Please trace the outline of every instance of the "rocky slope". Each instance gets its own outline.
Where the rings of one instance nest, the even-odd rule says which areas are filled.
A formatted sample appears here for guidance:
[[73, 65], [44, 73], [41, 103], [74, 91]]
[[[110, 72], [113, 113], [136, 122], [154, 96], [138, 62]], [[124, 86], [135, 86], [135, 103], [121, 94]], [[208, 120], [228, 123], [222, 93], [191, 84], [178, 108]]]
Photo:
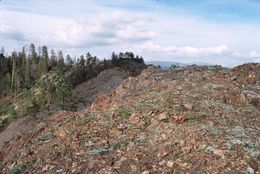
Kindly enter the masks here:
[[130, 72], [126, 72], [119, 68], [111, 68], [113, 69], [108, 69], [103, 71], [95, 78], [89, 80], [83, 83], [82, 83], [74, 88], [73, 93], [77, 98], [83, 97], [86, 98], [92, 102], [96, 99], [97, 96], [105, 94], [112, 91], [112, 90], [120, 85], [123, 81], [125, 79], [129, 77], [130, 77]]
[[61, 111], [54, 114], [46, 120], [35, 125], [31, 133], [19, 136], [4, 145], [0, 154], [0, 173], [8, 173], [12, 172], [21, 173], [139, 173], [147, 174], [152, 173], [259, 173], [260, 157], [260, 116], [259, 104], [260, 94], [260, 64], [246, 64], [230, 70], [219, 67], [200, 67], [194, 66], [167, 71], [162, 71], [149, 67], [136, 77], [131, 77], [126, 80], [116, 89], [109, 94], [98, 97], [94, 103], [81, 112], [67, 112]]

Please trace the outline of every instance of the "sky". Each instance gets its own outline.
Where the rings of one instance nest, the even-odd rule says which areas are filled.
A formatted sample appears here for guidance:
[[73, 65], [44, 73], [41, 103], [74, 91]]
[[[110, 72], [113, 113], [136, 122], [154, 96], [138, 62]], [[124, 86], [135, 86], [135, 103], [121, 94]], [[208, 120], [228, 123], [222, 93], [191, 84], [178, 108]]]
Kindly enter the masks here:
[[61, 50], [74, 56], [78, 56], [82, 54], [90, 53], [97, 56], [101, 59], [106, 58], [110, 58], [112, 51], [119, 52], [131, 51], [144, 57], [145, 61], [170, 61], [184, 63], [200, 63], [219, 64], [225, 66], [234, 66], [245, 63], [252, 62], [260, 62], [260, 0], [142, 0], [27, 0], [0, 0], [0, 47], [5, 47], [6, 51], [21, 50], [22, 46], [34, 43], [38, 46], [45, 45], [56, 50]]

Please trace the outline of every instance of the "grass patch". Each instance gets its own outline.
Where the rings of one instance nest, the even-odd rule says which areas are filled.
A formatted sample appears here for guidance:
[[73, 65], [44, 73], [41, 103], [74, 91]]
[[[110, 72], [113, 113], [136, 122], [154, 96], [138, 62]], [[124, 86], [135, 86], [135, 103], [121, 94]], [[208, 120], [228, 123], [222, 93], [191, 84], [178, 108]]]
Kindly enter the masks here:
[[131, 113], [130, 110], [122, 106], [121, 106], [117, 108], [116, 112], [118, 113], [119, 117], [126, 120], [129, 119], [130, 115], [131, 117]]
[[11, 171], [11, 174], [21, 174], [27, 169], [27, 165], [25, 164], [20, 164], [16, 165]]
[[83, 117], [82, 121], [82, 125], [83, 123], [84, 125], [89, 123], [96, 115], [96, 112], [91, 112], [89, 113]]
[[92, 117], [86, 116], [85, 116], [82, 121], [83, 124], [88, 124], [92, 119]]
[[89, 99], [82, 97], [81, 97], [76, 101], [79, 103], [83, 103], [85, 105], [91, 105], [92, 103]]

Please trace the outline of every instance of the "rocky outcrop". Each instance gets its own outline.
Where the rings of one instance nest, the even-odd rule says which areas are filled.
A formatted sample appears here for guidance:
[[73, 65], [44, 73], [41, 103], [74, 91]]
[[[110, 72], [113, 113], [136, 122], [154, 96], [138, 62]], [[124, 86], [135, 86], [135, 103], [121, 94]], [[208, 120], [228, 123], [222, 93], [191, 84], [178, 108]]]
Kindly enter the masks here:
[[252, 64], [247, 64], [241, 65], [232, 69], [230, 72], [230, 77], [243, 91], [242, 93], [244, 94], [249, 103], [250, 104], [256, 108], [260, 109], [260, 64], [254, 63], [250, 63]]
[[247, 64], [241, 65], [236, 67], [231, 70], [230, 74], [233, 80], [240, 84], [241, 85], [252, 85], [250, 84], [258, 85], [259, 87], [260, 83], [260, 63], [250, 63], [252, 64]]
[[97, 75], [98, 76], [87, 81], [82, 83], [74, 88], [73, 93], [77, 98], [81, 98], [82, 97], [94, 102], [97, 96], [103, 95], [110, 92], [121, 84], [126, 78], [130, 77], [130, 73], [124, 71], [120, 68], [111, 68], [113, 69], [108, 69], [103, 71]]

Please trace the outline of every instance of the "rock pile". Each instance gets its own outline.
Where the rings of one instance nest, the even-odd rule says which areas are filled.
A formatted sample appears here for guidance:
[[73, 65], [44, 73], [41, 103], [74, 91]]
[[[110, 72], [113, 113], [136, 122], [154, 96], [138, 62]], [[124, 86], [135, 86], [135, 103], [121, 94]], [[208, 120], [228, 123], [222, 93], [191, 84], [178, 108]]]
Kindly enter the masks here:
[[[15, 138], [4, 146], [0, 154], [0, 173], [8, 173], [18, 170], [22, 172], [33, 173], [138, 173], [146, 174], [157, 173], [259, 173], [260, 159], [260, 130], [259, 91], [259, 64], [248, 64], [229, 70], [219, 67], [199, 67], [195, 66], [176, 69], [172, 71], [161, 71], [149, 66], [140, 76], [127, 78], [121, 85], [110, 94], [99, 96], [93, 104], [82, 112], [59, 112], [53, 115], [45, 122], [37, 125], [32, 133]], [[250, 74], [256, 75], [251, 78]]]

